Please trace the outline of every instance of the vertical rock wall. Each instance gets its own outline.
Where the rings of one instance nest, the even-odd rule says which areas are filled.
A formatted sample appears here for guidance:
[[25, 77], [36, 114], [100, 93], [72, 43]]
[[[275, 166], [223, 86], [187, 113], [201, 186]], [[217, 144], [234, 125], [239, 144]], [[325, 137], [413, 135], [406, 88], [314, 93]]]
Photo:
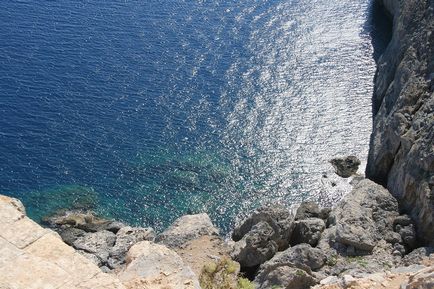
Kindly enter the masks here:
[[375, 79], [375, 89], [373, 99], [374, 122], [366, 173], [367, 177], [387, 187], [394, 196], [399, 200], [401, 209], [410, 214], [417, 224], [420, 238], [424, 243], [434, 245], [434, 96], [433, 92], [434, 84], [434, 0], [376, 0], [381, 2], [393, 19], [393, 34], [392, 39], [383, 55], [379, 58], [377, 73]]

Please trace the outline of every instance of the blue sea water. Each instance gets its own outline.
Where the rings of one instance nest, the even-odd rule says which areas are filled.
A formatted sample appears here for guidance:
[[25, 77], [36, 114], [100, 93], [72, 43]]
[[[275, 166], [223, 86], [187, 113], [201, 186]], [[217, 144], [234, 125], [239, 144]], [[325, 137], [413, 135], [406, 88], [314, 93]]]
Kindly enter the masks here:
[[225, 233], [237, 216], [271, 200], [289, 206], [305, 199], [320, 199], [322, 173], [329, 168], [328, 160], [337, 155], [355, 154], [364, 160], [367, 154], [371, 122], [371, 99], [375, 66], [371, 22], [372, 0], [239, 0], [235, 1], [203, 0], [154, 0], [58, 1], [8, 0], [0, 3], [0, 193], [22, 198], [31, 217], [38, 220], [62, 207], [89, 206], [104, 216], [116, 218], [134, 225], [150, 225], [160, 230], [185, 213], [207, 212]]

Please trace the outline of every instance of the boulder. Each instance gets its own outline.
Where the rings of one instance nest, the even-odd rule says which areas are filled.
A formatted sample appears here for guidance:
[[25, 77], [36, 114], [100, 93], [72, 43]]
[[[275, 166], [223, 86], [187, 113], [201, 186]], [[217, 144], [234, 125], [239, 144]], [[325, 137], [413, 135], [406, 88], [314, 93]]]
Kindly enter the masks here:
[[271, 226], [266, 222], [259, 222], [252, 227], [243, 237], [243, 238], [235, 243], [231, 255], [233, 259], [239, 262], [242, 268], [250, 268], [259, 265], [272, 258], [278, 250], [278, 246], [273, 239], [275, 232]]
[[108, 263], [109, 267], [113, 269], [119, 267], [125, 262], [125, 258], [126, 254], [131, 247], [135, 244], [141, 241], [154, 241], [155, 237], [154, 229], [150, 228], [135, 228], [127, 226], [122, 228], [117, 232], [116, 237], [116, 241], [113, 247], [110, 251]]
[[278, 267], [283, 266], [287, 266], [299, 268], [304, 270], [308, 272], [319, 269], [324, 265], [327, 259], [326, 255], [319, 249], [311, 246], [307, 244], [302, 244], [291, 247], [284, 251], [277, 253], [273, 258], [261, 265], [258, 275], [268, 272]]
[[347, 156], [349, 157], [341, 158], [336, 158], [331, 160], [330, 162], [333, 166], [335, 168], [336, 174], [344, 178], [347, 178], [357, 173], [358, 168], [361, 163], [359, 159], [357, 157], [353, 156]]
[[259, 289], [279, 288], [286, 289], [307, 289], [314, 285], [318, 283], [318, 282], [312, 275], [301, 269], [296, 268], [287, 266], [281, 266], [263, 275], [259, 278], [255, 279], [255, 283], [259, 284]]
[[283, 250], [288, 247], [293, 228], [293, 216], [289, 210], [279, 205], [271, 205], [267, 206], [261, 207], [256, 210], [246, 219], [238, 225], [235, 228], [232, 235], [232, 239], [235, 241], [239, 241], [257, 224], [261, 222], [267, 223], [273, 230], [272, 239], [278, 246], [278, 250]]
[[172, 248], [180, 247], [188, 241], [198, 238], [205, 235], [218, 235], [219, 231], [212, 223], [208, 215], [203, 213], [203, 214], [190, 215], [186, 215], [179, 218], [167, 229], [156, 238], [156, 242], [160, 243]]
[[322, 219], [316, 218], [308, 218], [310, 219], [305, 219], [294, 222], [294, 228], [291, 239], [291, 245], [294, 245], [302, 243], [306, 243], [315, 246], [317, 245], [322, 233], [326, 227], [325, 223]]
[[356, 184], [353, 189], [337, 206], [331, 213], [329, 220], [331, 226], [335, 226], [335, 241], [344, 245], [353, 247], [357, 250], [364, 252], [371, 252], [379, 240], [384, 239], [393, 240], [393, 222], [399, 214], [397, 201], [388, 191], [381, 186], [365, 179]]
[[163, 289], [167, 288], [186, 289], [201, 289], [196, 275], [192, 271], [175, 252], [164, 246], [147, 241], [143, 241], [134, 245], [128, 252], [126, 259], [126, 268], [118, 274], [118, 277], [127, 288], [144, 288]]

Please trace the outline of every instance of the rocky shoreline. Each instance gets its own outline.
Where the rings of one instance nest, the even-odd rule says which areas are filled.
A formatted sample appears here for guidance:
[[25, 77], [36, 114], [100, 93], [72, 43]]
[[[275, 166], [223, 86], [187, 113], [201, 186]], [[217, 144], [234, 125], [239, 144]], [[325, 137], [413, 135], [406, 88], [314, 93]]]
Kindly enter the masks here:
[[[63, 242], [74, 248], [72, 255], [90, 268], [99, 279], [94, 281], [91, 276], [85, 280], [93, 286], [49, 287], [27, 287], [19, 280], [11, 285], [0, 279], [0, 288], [149, 288], [198, 289], [237, 288], [241, 289], [314, 288], [330, 289], [345, 288], [434, 288], [434, 50], [434, 2], [430, 0], [379, 0], [393, 19], [393, 38], [378, 63], [373, 100], [374, 124], [366, 173], [367, 178], [358, 174], [350, 181], [353, 188], [334, 208], [321, 208], [313, 202], [302, 203], [295, 212], [275, 204], [259, 208], [235, 226], [230, 240], [224, 240], [206, 214], [182, 216], [163, 232], [157, 235], [152, 228], [132, 227], [116, 221], [102, 219], [88, 211], [61, 211], [44, 219], [45, 226], [58, 233]], [[16, 241], [11, 234], [17, 223], [26, 220], [23, 207], [18, 200], [0, 197], [0, 206], [6, 211], [0, 211], [0, 241], [13, 244], [18, 257], [22, 255], [20, 244], [25, 242], [32, 245], [35, 241], [29, 232], [44, 230], [33, 223], [27, 234]], [[360, 162], [353, 156], [330, 161], [338, 173], [343, 179], [354, 175]], [[14, 276], [1, 271], [6, 262], [14, 262], [8, 249], [0, 248], [0, 274], [12, 280]], [[61, 245], [58, 238], [42, 246]], [[57, 257], [48, 254], [46, 258], [58, 265]], [[37, 236], [36, 241], [45, 236], [45, 231]], [[25, 252], [32, 261], [33, 252]], [[110, 283], [104, 283], [104, 278], [112, 278]], [[62, 262], [62, 270], [68, 267]], [[50, 231], [49, 236], [58, 235]]]
[[[209, 266], [216, 266], [224, 260], [234, 262], [230, 287], [220, 287], [217, 280], [209, 280], [213, 285], [205, 288], [238, 288], [238, 272], [252, 280], [251, 288], [310, 288], [315, 285], [319, 288], [346, 288], [374, 275], [385, 284], [388, 272], [418, 273], [429, 268], [434, 269], [434, 247], [419, 247], [414, 223], [408, 215], [400, 214], [397, 200], [383, 187], [369, 180], [358, 177], [353, 180], [354, 189], [334, 208], [321, 208], [313, 202], [302, 203], [294, 214], [288, 209], [276, 204], [259, 208], [235, 227], [230, 241], [222, 239], [207, 214], [187, 215], [182, 217], [161, 234], [156, 235], [151, 228], [133, 228], [115, 221], [102, 220], [90, 213], [64, 212], [46, 219], [47, 224], [61, 235], [63, 240], [106, 272], [121, 276], [132, 275], [153, 284], [153, 272], [141, 272], [155, 266], [169, 271], [173, 269], [163, 261], [153, 264], [153, 253], [139, 254], [133, 259], [130, 253], [143, 246], [152, 251], [165, 250], [169, 254], [181, 257], [177, 266], [184, 268], [181, 274], [165, 285], [192, 280], [193, 288], [204, 288], [203, 279]], [[434, 273], [425, 278], [424, 282], [434, 282]], [[133, 260], [138, 260], [144, 267], [138, 269]], [[414, 288], [404, 282], [405, 288]], [[141, 288], [134, 285], [126, 288]]]

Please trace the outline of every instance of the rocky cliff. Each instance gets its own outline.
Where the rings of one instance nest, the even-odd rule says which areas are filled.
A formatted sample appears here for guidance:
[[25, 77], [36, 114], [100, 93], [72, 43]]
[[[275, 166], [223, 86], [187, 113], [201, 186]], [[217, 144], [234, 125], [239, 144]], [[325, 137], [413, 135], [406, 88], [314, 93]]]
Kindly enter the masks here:
[[401, 210], [409, 214], [417, 224], [419, 237], [425, 244], [434, 244], [434, 96], [433, 92], [434, 84], [434, 0], [379, 0], [393, 19], [393, 33], [391, 41], [378, 62], [378, 69], [376, 74], [373, 101], [374, 122], [366, 173], [367, 177], [388, 188], [391, 193], [398, 199]]

